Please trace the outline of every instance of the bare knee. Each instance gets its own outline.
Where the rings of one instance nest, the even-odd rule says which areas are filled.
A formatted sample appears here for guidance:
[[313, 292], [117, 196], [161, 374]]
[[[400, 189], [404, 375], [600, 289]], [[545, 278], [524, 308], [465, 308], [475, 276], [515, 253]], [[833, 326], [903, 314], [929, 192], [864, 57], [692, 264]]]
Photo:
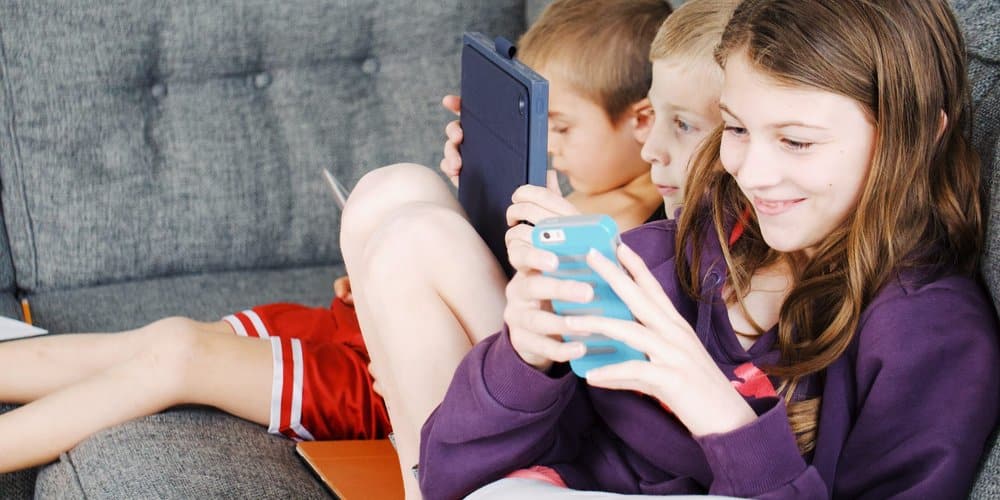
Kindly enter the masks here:
[[458, 210], [458, 205], [446, 182], [430, 168], [413, 163], [401, 163], [380, 168], [370, 172], [364, 176], [353, 190], [343, 211], [341, 237], [342, 248], [358, 244], [358, 239], [364, 239], [382, 223], [383, 219], [393, 212], [413, 203], [431, 203]]
[[184, 392], [187, 384], [197, 377], [193, 369], [201, 359], [210, 356], [208, 343], [206, 337], [212, 334], [198, 327], [204, 323], [185, 318], [164, 318], [151, 324], [143, 331], [144, 345], [133, 360], [135, 365], [148, 379], [151, 386], [161, 390], [168, 399], [177, 399], [176, 403], [183, 403], [181, 396]]
[[394, 214], [373, 233], [366, 248], [364, 265], [370, 280], [386, 278], [385, 273], [393, 274], [400, 279], [399, 273], [408, 273], [431, 274], [444, 269], [437, 269], [438, 264], [446, 266], [452, 256], [466, 252], [473, 252], [479, 249], [462, 247], [477, 245], [485, 247], [469, 223], [459, 213], [430, 204], [414, 204], [405, 211]]

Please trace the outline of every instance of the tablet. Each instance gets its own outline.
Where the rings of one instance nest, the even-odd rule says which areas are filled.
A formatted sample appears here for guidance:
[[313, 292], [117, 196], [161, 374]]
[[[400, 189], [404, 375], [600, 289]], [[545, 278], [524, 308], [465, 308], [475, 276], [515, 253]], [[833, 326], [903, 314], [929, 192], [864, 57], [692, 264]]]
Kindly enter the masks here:
[[461, 123], [463, 130], [463, 141], [459, 148], [462, 160], [459, 182], [459, 200], [471, 223], [495, 256], [509, 277], [514, 273], [507, 258], [504, 236], [507, 230], [506, 215], [514, 190], [525, 184], [544, 186], [547, 161], [548, 82], [514, 57], [516, 48], [502, 36], [492, 41], [480, 33], [468, 32], [464, 34], [461, 61]]

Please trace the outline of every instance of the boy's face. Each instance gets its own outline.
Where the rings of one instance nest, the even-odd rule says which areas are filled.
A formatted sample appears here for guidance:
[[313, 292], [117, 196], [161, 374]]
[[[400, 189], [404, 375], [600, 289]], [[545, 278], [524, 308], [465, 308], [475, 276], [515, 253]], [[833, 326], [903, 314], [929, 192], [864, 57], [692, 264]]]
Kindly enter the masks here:
[[697, 63], [676, 61], [670, 58], [653, 61], [653, 81], [648, 95], [653, 111], [653, 123], [641, 152], [643, 159], [650, 164], [652, 181], [663, 196], [667, 215], [672, 218], [676, 209], [682, 204], [690, 159], [700, 144], [722, 121], [718, 105], [721, 89], [721, 78], [714, 62]]
[[641, 145], [632, 131], [632, 127], [626, 126], [626, 116], [617, 124], [612, 122], [602, 106], [574, 89], [557, 71], [550, 71], [544, 67], [538, 72], [549, 81], [549, 118], [548, 151], [551, 156], [553, 168], [565, 174], [575, 191], [586, 194], [599, 194], [622, 186], [647, 172], [648, 165], [640, 156]]

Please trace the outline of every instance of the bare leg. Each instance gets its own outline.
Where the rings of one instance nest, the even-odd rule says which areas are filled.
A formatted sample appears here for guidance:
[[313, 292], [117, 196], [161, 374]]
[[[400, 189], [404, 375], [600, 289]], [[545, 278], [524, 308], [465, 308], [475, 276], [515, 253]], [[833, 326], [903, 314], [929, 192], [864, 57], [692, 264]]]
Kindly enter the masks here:
[[409, 469], [418, 461], [420, 427], [440, 401], [459, 362], [474, 343], [500, 329], [506, 279], [489, 250], [467, 222], [462, 211], [443, 181], [423, 166], [399, 165], [372, 172], [356, 187], [344, 216], [341, 241], [352, 284], [356, 307], [374, 368], [391, 416], [408, 498], [419, 498], [419, 489]]
[[242, 418], [266, 425], [269, 420], [271, 377], [271, 350], [269, 342], [219, 333], [229, 329], [225, 323], [200, 323], [173, 317], [158, 324], [170, 330], [144, 329], [121, 335], [134, 335], [142, 347], [128, 357], [75, 383], [69, 384], [35, 401], [0, 416], [0, 473], [48, 462], [99, 430], [179, 404], [187, 403], [211, 405]]
[[26, 403], [48, 394], [65, 386], [79, 381], [133, 356], [141, 347], [142, 331], [155, 327], [157, 322], [136, 330], [111, 334], [99, 333], [54, 335], [38, 337], [0, 343], [0, 397], [0, 401], [15, 403]]

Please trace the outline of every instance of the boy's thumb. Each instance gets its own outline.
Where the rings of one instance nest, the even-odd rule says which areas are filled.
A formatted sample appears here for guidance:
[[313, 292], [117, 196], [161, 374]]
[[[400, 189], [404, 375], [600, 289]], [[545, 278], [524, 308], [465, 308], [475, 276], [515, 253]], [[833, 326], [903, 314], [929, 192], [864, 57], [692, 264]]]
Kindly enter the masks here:
[[559, 184], [558, 175], [556, 171], [551, 169], [546, 172], [546, 188], [561, 196], [562, 193]]

